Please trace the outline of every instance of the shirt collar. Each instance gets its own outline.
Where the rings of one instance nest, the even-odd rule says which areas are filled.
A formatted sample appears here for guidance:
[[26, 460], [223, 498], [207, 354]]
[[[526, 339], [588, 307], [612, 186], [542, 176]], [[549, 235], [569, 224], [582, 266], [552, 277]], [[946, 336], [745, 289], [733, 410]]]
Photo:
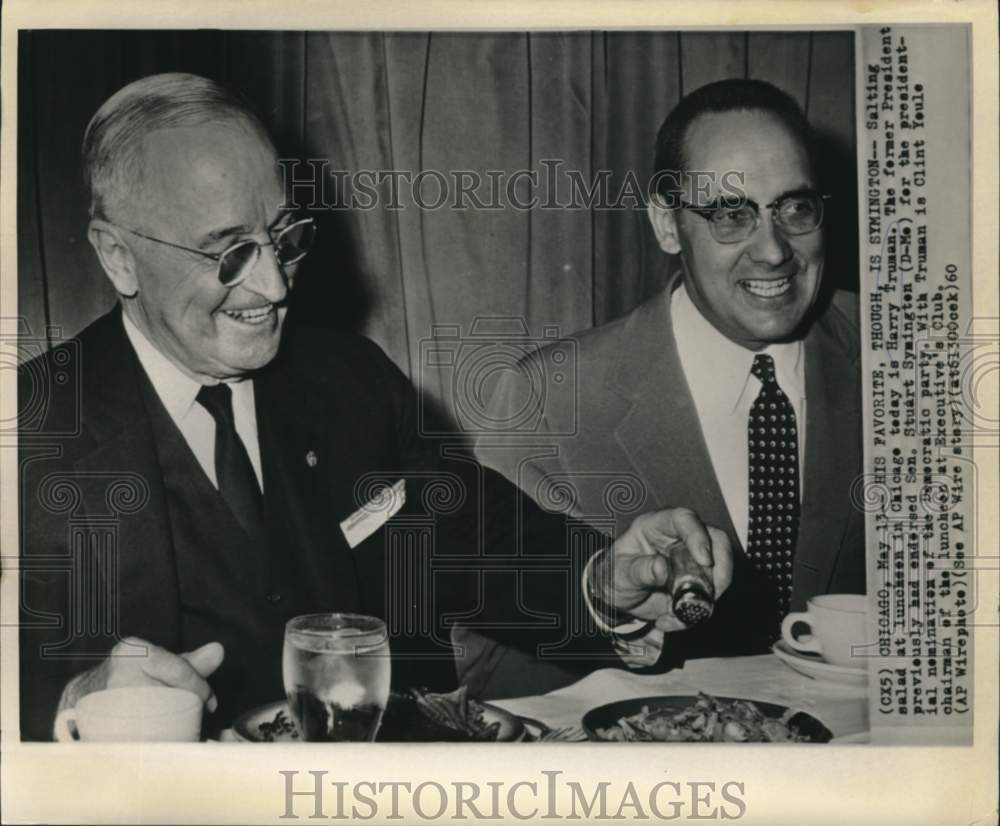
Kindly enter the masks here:
[[[719, 332], [701, 313], [690, 298], [684, 282], [674, 293], [671, 302], [671, 316], [678, 351], [686, 371], [690, 368], [690, 376], [712, 377], [704, 390], [716, 405], [730, 413], [735, 412], [752, 379], [750, 371], [755, 353], [737, 344]], [[803, 348], [801, 339], [797, 341], [771, 344], [759, 352], [770, 354], [774, 360], [776, 376], [779, 384], [786, 393], [805, 399]]]
[[122, 317], [126, 333], [141, 363], [153, 386], [172, 419], [176, 421], [184, 418], [190, 410], [201, 385], [183, 372], [156, 348], [123, 311]]
[[804, 345], [802, 339], [793, 341], [771, 344], [762, 351], [771, 355], [775, 364], [776, 376], [779, 384], [789, 397], [795, 396], [805, 399], [804, 362]]

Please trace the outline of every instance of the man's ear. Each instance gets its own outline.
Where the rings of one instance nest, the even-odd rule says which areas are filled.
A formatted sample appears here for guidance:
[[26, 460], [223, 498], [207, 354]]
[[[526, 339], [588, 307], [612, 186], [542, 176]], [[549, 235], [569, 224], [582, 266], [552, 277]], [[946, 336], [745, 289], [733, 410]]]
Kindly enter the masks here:
[[647, 209], [647, 215], [651, 224], [661, 250], [670, 254], [677, 254], [681, 253], [681, 247], [677, 223], [677, 210], [667, 209], [658, 195], [654, 195], [650, 200]]
[[112, 224], [101, 219], [91, 219], [88, 228], [88, 240], [95, 250], [103, 268], [119, 295], [126, 297], [134, 297], [138, 291], [135, 260], [130, 248], [121, 237], [121, 231]]

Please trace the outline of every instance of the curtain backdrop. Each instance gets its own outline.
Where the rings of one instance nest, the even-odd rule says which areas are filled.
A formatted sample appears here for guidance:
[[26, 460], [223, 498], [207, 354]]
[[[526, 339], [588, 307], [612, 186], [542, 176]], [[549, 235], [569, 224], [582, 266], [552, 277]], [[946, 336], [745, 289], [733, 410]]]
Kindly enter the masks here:
[[[680, 96], [712, 80], [735, 76], [767, 79], [797, 98], [824, 141], [824, 179], [833, 195], [827, 275], [849, 288], [856, 280], [857, 227], [854, 118], [853, 34], [849, 32], [787, 33], [373, 33], [193, 31], [38, 31], [23, 33], [20, 40], [18, 206], [19, 310], [33, 336], [52, 340], [74, 334], [114, 303], [114, 295], [86, 239], [87, 205], [81, 181], [78, 147], [88, 119], [104, 99], [130, 80], [161, 71], [189, 71], [226, 81], [237, 88], [262, 112], [284, 157], [327, 161], [326, 170], [477, 172], [485, 183], [474, 193], [490, 204], [489, 170], [547, 172], [543, 160], [583, 174], [588, 185], [605, 169], [612, 196], [631, 174], [644, 185], [651, 172], [652, 147], [658, 125]], [[374, 338], [412, 379], [449, 410], [454, 402], [449, 369], [426, 369], [427, 340], [468, 336], [477, 317], [479, 333], [518, 325], [491, 317], [518, 318], [532, 336], [574, 332], [622, 315], [662, 287], [675, 263], [656, 246], [642, 209], [427, 209], [386, 207], [387, 182], [382, 182], [382, 203], [371, 209], [312, 209], [322, 240], [303, 268], [295, 308], [320, 322], [349, 327]], [[520, 199], [554, 194], [521, 178], [513, 190]], [[425, 203], [436, 199], [434, 180], [422, 187]], [[559, 202], [567, 201], [568, 188], [554, 193]], [[311, 167], [300, 165], [294, 174], [307, 177]]]

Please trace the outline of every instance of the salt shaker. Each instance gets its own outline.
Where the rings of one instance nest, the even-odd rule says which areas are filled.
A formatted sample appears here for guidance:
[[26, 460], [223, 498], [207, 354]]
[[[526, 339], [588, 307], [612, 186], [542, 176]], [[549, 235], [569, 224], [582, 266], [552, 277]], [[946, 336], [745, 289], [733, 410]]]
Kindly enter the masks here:
[[668, 548], [666, 552], [671, 565], [671, 577], [668, 588], [673, 604], [673, 611], [676, 617], [688, 627], [695, 626], [709, 619], [713, 613], [715, 592], [710, 575], [694, 558], [687, 546], [682, 542], [678, 542]]

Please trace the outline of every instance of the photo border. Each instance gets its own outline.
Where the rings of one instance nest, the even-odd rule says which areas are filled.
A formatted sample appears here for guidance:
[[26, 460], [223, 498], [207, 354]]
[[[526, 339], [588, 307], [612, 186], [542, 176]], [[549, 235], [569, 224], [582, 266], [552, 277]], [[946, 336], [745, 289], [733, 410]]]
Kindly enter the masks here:
[[[8, 567], [3, 575], [0, 626], [3, 814], [4, 822], [284, 822], [284, 780], [280, 771], [328, 771], [328, 780], [495, 781], [542, 781], [544, 771], [562, 770], [568, 779], [616, 784], [698, 781], [744, 783], [745, 823], [908, 823], [987, 823], [995, 816], [997, 740], [997, 629], [978, 629], [975, 638], [975, 746], [954, 748], [843, 745], [810, 749], [767, 746], [766, 761], [755, 747], [685, 746], [682, 751], [610, 745], [367, 745], [250, 747], [236, 744], [117, 746], [91, 744], [83, 761], [74, 745], [20, 743], [17, 734], [17, 579]], [[997, 22], [995, 6], [987, 2], [907, 2], [862, 6], [843, 3], [684, 3], [667, 7], [663, 3], [515, 2], [501, 7], [448, 2], [432, 2], [415, 9], [391, 2], [278, 5], [269, 2], [151, 3], [124, 16], [116, 3], [55, 1], [42, 4], [14, 0], [3, 5], [2, 52], [3, 101], [2, 192], [0, 196], [3, 240], [0, 304], [4, 321], [16, 317], [16, 194], [17, 36], [19, 28], [194, 28], [205, 27], [287, 29], [637, 29], [839, 29], [883, 23], [962, 22], [972, 23], [973, 87], [973, 263], [977, 317], [997, 318], [997, 307]], [[977, 451], [980, 499], [975, 508], [979, 548], [998, 547], [996, 450]], [[5, 558], [17, 547], [17, 454], [6, 445], [0, 453], [0, 520]], [[0, 413], [7, 421], [16, 416], [16, 400], [5, 375]], [[997, 605], [997, 578], [983, 577], [987, 605]]]

